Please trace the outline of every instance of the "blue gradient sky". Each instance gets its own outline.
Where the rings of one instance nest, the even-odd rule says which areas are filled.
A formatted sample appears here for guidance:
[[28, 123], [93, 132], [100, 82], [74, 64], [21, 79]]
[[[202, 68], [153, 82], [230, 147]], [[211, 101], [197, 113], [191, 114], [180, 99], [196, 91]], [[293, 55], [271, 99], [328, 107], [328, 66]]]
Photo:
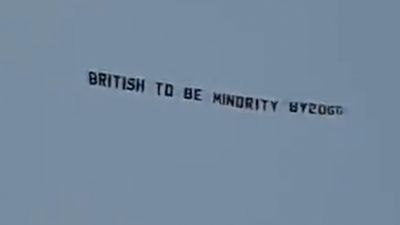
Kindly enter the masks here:
[[[217, 0], [211, 1], [156, 0], [114, 1], [95, 0], [15, 1], [3, 0], [0, 4], [0, 116], [0, 224], [49, 225], [120, 225], [132, 224], [151, 225], [218, 225], [260, 225], [264, 224], [289, 225], [353, 225], [400, 224], [399, 147], [397, 129], [399, 110], [398, 100], [399, 48], [398, 10], [400, 5], [398, 1], [347, 0], [325, 1], [310, 0], [228, 1]], [[157, 98], [151, 95], [138, 96], [110, 90], [90, 88], [86, 79], [87, 71], [94, 68], [141, 76], [153, 80], [166, 80], [182, 85], [197, 85], [207, 89], [286, 99], [322, 101], [343, 104], [348, 108], [345, 117], [331, 119], [305, 115], [244, 113], [211, 105], [186, 103]]]

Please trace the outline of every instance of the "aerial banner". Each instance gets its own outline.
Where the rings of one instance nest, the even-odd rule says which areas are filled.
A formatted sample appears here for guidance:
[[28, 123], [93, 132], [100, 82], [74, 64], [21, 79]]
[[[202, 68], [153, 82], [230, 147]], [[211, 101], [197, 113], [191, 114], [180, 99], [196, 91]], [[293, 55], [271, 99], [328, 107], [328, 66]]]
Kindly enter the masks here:
[[277, 98], [271, 98], [251, 96], [215, 91], [211, 91], [198, 87], [177, 85], [171, 82], [149, 80], [142, 77], [135, 76], [105, 71], [89, 70], [88, 74], [88, 81], [90, 86], [98, 87], [138, 94], [148, 94], [164, 98], [176, 98], [188, 101], [206, 103], [210, 103], [214, 105], [247, 111], [271, 113], [284, 112], [295, 114], [304, 114], [324, 116], [342, 116], [344, 113], [344, 107], [340, 105], [313, 102], [299, 101], [284, 101]]

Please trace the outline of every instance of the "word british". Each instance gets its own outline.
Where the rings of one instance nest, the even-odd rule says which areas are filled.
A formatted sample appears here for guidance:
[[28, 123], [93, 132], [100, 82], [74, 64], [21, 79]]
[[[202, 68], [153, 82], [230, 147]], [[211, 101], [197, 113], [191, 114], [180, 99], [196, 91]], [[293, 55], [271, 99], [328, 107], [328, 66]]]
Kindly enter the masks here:
[[144, 92], [145, 90], [145, 80], [141, 78], [132, 78], [124, 76], [125, 75], [114, 74], [102, 72], [89, 71], [88, 75], [89, 83], [90, 85], [118, 89], [130, 91], [140, 92]]

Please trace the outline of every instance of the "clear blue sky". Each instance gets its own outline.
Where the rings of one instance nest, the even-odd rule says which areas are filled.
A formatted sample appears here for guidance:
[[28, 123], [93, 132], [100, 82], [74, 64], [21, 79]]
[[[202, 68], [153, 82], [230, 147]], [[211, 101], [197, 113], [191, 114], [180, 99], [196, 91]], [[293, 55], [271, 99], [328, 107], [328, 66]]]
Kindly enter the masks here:
[[[399, 1], [345, 0], [282, 0], [256, 1], [221, 0], [185, 1], [154, 0], [116, 1], [92, 0], [18, 1], [2, 0], [0, 7], [0, 224], [15, 225], [140, 225], [294, 225], [396, 225], [400, 224], [400, 199], [398, 126], [399, 104], [399, 8]], [[140, 96], [104, 89], [94, 89], [88, 86], [87, 71], [94, 68], [142, 76], [148, 79], [170, 81], [180, 85], [197, 85], [207, 89], [247, 93], [251, 95], [298, 100], [311, 100], [343, 104], [347, 109], [345, 117], [330, 119], [305, 115], [244, 113], [211, 105], [187, 103], [158, 98], [150, 94]]]

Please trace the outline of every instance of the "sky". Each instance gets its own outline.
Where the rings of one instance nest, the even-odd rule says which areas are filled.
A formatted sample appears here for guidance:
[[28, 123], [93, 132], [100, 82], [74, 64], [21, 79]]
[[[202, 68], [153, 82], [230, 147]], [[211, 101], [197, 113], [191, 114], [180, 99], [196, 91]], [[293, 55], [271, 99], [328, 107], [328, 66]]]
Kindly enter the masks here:
[[[78, 0], [4, 1], [0, 3], [0, 182], [0, 224], [49, 225], [102, 225], [109, 224], [174, 225], [178, 224], [259, 225], [267, 224], [286, 225], [400, 224], [400, 200], [399, 159], [397, 129], [400, 108], [398, 101], [400, 39], [398, 1], [346, 0], [323, 1], [309, 0], [228, 1], [138, 0], [132, 1]], [[346, 110], [344, 116], [331, 118], [304, 114], [289, 114], [284, 109], [277, 113], [252, 113], [206, 104], [157, 97], [151, 93], [139, 95], [88, 85], [87, 74], [90, 69], [102, 70], [142, 77], [154, 81], [168, 81], [180, 86], [198, 86], [206, 89], [291, 100], [324, 102], [343, 105]]]

